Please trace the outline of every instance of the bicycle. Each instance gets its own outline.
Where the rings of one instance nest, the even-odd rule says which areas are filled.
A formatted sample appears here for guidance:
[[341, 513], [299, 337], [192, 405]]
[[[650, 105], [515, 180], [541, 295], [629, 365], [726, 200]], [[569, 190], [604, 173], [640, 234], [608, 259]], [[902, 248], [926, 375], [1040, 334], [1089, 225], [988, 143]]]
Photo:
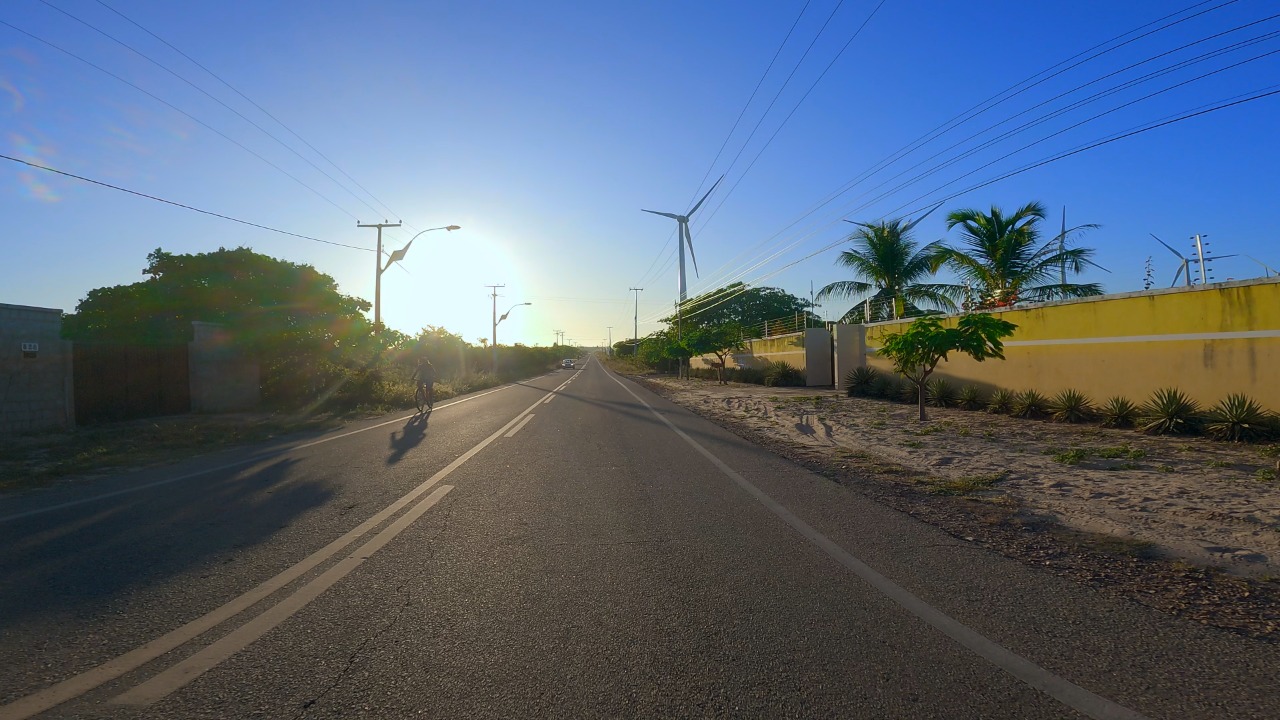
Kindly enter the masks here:
[[433, 387], [430, 385], [418, 384], [415, 394], [415, 404], [419, 413], [426, 411], [430, 411], [433, 407], [434, 397]]

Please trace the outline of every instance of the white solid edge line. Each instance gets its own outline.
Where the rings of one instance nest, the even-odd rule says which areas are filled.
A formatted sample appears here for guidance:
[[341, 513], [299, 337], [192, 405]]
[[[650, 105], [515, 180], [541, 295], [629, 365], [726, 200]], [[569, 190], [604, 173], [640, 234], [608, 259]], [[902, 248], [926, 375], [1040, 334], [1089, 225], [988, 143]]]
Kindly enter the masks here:
[[[0, 707], [0, 720], [22, 720], [79, 696], [108, 681], [121, 676], [182, 645], [254, 605], [298, 578], [384, 522], [504, 433], [539, 404], [544, 398], [538, 400], [487, 438], [443, 468], [422, 484], [371, 518], [296, 564], [216, 609], [128, 652], [96, 667]], [[550, 392], [563, 388], [563, 384]]]
[[184, 686], [246, 647], [299, 611], [352, 571], [420, 517], [455, 486], [442, 485], [411, 509], [345, 558], [273, 606], [230, 633], [184, 660], [111, 700], [112, 704], [143, 706], [151, 705]]
[[535, 415], [531, 413], [523, 417], [522, 421], [505, 434], [504, 438], [511, 438], [523, 428]]
[[909, 612], [991, 663], [1025, 683], [1073, 709], [1097, 720], [1146, 720], [1146, 716], [1101, 696], [1052, 673], [996, 643], [932, 606], [892, 581], [849, 553], [773, 499], [672, 423], [610, 372], [610, 377], [668, 427], [733, 481], [787, 524], [866, 582]]
[[[151, 488], [187, 480], [204, 475], [255, 463], [294, 451], [308, 448], [410, 419], [416, 415], [412, 414], [375, 424], [365, 428], [323, 438], [261, 454], [230, 463], [197, 471], [176, 477], [147, 483], [89, 497], [0, 517], [0, 524], [23, 518], [102, 500]], [[442, 409], [466, 402], [513, 387], [513, 383], [439, 406], [435, 410]]]

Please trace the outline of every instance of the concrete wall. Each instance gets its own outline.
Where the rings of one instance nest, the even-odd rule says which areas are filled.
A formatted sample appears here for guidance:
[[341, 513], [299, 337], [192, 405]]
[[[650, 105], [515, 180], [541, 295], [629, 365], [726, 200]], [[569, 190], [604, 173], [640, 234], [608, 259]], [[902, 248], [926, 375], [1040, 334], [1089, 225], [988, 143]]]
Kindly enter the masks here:
[[260, 376], [258, 363], [232, 344], [229, 333], [220, 325], [193, 321], [194, 339], [189, 345], [189, 375], [192, 411], [210, 413], [244, 411], [256, 408], [260, 401]]
[[[832, 382], [832, 337], [830, 331], [823, 328], [810, 328], [805, 331], [759, 339], [748, 340], [744, 350], [730, 355], [726, 362], [726, 368], [761, 368], [771, 362], [782, 361], [804, 372], [808, 386], [830, 386]], [[690, 359], [690, 368], [715, 368], [716, 358], [712, 354]]]
[[[730, 355], [726, 362], [726, 368], [761, 368], [770, 362], [783, 361], [803, 371], [806, 367], [805, 333], [793, 333], [766, 338], [748, 340], [744, 350]], [[711, 355], [690, 358], [690, 368], [712, 368], [717, 359]]]
[[[71, 345], [60, 338], [62, 310], [0, 304], [0, 434], [17, 433], [54, 429], [70, 429], [73, 425]], [[35, 344], [36, 350], [23, 352], [23, 344]]]
[[833, 327], [833, 347], [834, 378], [837, 389], [842, 390], [847, 390], [845, 379], [850, 371], [857, 367], [865, 366], [867, 353], [866, 347], [865, 328], [861, 325], [852, 325], [836, 323]]
[[[1247, 394], [1269, 409], [1280, 410], [1280, 277], [1143, 292], [1042, 304], [995, 313], [1019, 327], [1005, 343], [1005, 359], [978, 363], [961, 355], [939, 365], [935, 375], [966, 383], [1017, 390], [1034, 389], [1048, 396], [1072, 387], [1100, 402], [1116, 394], [1140, 402], [1161, 387], [1176, 387], [1207, 406], [1234, 392]], [[867, 325], [868, 365], [891, 371], [891, 363], [873, 354], [885, 335], [903, 330], [910, 323], [902, 321]]]
[[831, 386], [833, 382], [833, 357], [832, 332], [822, 328], [810, 328], [805, 330], [804, 337], [804, 345], [806, 356], [804, 369], [806, 374], [806, 383], [808, 387], [823, 386]]

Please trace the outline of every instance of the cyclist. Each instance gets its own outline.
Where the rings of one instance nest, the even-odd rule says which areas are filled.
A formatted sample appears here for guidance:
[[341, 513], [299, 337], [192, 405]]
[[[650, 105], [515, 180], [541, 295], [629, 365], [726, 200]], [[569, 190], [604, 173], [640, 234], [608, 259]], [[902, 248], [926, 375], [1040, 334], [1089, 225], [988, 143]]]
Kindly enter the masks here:
[[416, 380], [416, 386], [415, 399], [419, 399], [419, 410], [422, 410], [423, 403], [428, 410], [433, 406], [434, 394], [434, 383], [436, 379], [436, 372], [434, 367], [428, 359], [420, 358], [410, 380]]

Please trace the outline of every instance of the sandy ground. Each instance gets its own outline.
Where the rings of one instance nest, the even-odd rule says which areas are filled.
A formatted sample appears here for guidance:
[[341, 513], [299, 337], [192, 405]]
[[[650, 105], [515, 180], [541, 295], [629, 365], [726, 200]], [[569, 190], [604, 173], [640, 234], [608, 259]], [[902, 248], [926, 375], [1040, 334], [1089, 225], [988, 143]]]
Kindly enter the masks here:
[[1280, 577], [1280, 482], [1276, 481], [1280, 447], [1222, 443], [1203, 438], [1147, 436], [1135, 431], [1027, 420], [955, 409], [929, 408], [930, 421], [918, 423], [915, 406], [880, 400], [845, 397], [828, 389], [784, 388], [647, 378], [664, 386], [671, 399], [711, 418], [721, 417], [787, 442], [906, 468], [917, 482], [962, 489], [998, 502], [1012, 502], [1073, 529], [1112, 536], [1128, 542], [1148, 544], [1161, 556], [1255, 577]]

